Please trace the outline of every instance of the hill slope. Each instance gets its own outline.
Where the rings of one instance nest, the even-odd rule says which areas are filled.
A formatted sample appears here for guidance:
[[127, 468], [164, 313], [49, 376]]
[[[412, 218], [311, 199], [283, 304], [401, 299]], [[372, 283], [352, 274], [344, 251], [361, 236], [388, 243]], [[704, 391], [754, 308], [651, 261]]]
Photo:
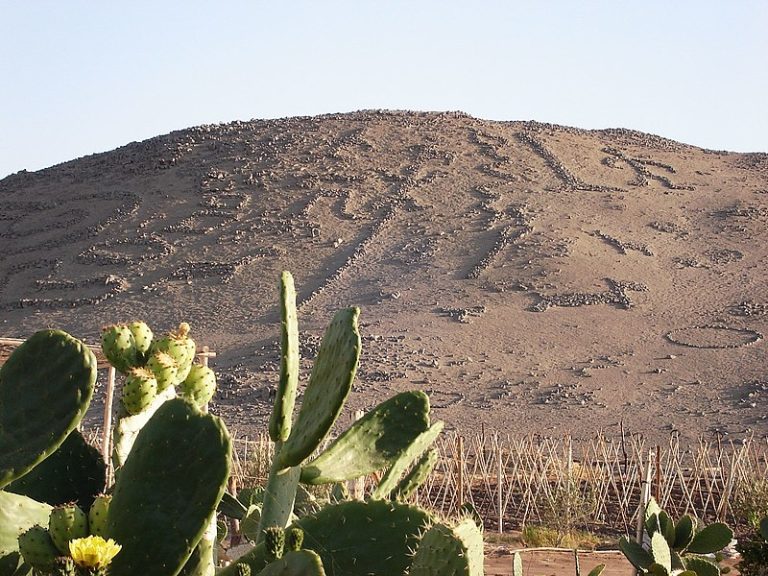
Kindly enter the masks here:
[[628, 430], [662, 437], [677, 429], [685, 438], [719, 429], [735, 435], [767, 432], [768, 360], [762, 336], [768, 329], [768, 155], [712, 152], [629, 130], [586, 131], [535, 123], [483, 121], [457, 113], [358, 112], [350, 114], [209, 126], [181, 131], [33, 173], [19, 173], [0, 181], [3, 212], [0, 239], [0, 304], [3, 335], [24, 337], [40, 327], [56, 326], [95, 342], [102, 324], [139, 318], [164, 331], [187, 319], [198, 342], [216, 349], [221, 385], [216, 408], [242, 429], [268, 416], [267, 386], [278, 378], [276, 284], [280, 270], [291, 269], [297, 282], [304, 353], [311, 358], [322, 331], [335, 308], [361, 305], [365, 351], [352, 405], [366, 408], [394, 391], [415, 387], [429, 391], [439, 416], [462, 430], [479, 428], [586, 436], [601, 428], [615, 434], [622, 419]]

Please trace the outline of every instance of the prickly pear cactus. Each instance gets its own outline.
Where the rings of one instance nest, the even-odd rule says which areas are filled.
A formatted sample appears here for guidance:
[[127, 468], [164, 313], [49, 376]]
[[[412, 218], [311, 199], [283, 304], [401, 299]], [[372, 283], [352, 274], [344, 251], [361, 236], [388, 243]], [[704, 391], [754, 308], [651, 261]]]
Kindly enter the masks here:
[[0, 369], [0, 488], [21, 477], [54, 452], [76, 427], [86, 412], [93, 393], [97, 373], [95, 356], [83, 343], [61, 331], [46, 330], [36, 333], [16, 349]]
[[47, 525], [52, 507], [47, 504], [38, 502], [28, 497], [7, 492], [0, 490], [0, 558], [14, 552], [18, 551], [18, 536], [35, 525]]
[[127, 373], [122, 389], [122, 396], [121, 401], [127, 412], [132, 415], [138, 414], [146, 409], [154, 400], [158, 392], [158, 387], [157, 382], [151, 370], [144, 368], [132, 368]]
[[[434, 521], [429, 513], [420, 508], [404, 504], [379, 500], [364, 501], [350, 501], [325, 507], [317, 513], [298, 519], [288, 530], [299, 527], [304, 533], [303, 550], [314, 550], [321, 558], [326, 573], [330, 576], [396, 576], [406, 574], [412, 559], [413, 550], [417, 549], [421, 536]], [[264, 568], [268, 562], [265, 546], [261, 544], [236, 561], [248, 564], [255, 574]], [[231, 576], [236, 573], [233, 565], [222, 570], [219, 576]]]
[[51, 512], [49, 520], [48, 529], [53, 542], [63, 556], [69, 554], [69, 542], [74, 539], [83, 538], [89, 535], [88, 526], [88, 517], [86, 513], [76, 505], [64, 505], [55, 507]]
[[417, 549], [409, 572], [409, 576], [482, 576], [484, 555], [482, 533], [474, 521], [466, 518], [453, 528], [443, 523], [434, 524], [422, 537]]
[[88, 508], [96, 495], [106, 489], [106, 468], [101, 453], [86, 441], [78, 430], [74, 430], [56, 451], [29, 472], [6, 487], [7, 491], [28, 496], [38, 501], [45, 502], [54, 506], [71, 502], [75, 502], [84, 509]]
[[207, 404], [213, 397], [216, 390], [216, 377], [213, 371], [209, 368], [200, 364], [193, 364], [185, 380], [180, 384], [179, 389], [181, 396], [201, 408]]
[[19, 552], [27, 565], [41, 572], [52, 567], [57, 557], [61, 555], [59, 550], [54, 543], [48, 530], [40, 525], [35, 525], [20, 535], [18, 539]]
[[185, 400], [179, 398], [165, 401], [141, 430], [116, 482], [108, 513], [107, 534], [123, 547], [110, 566], [110, 576], [164, 576], [177, 574], [188, 560], [206, 530], [222, 496], [229, 476], [231, 447], [229, 435], [222, 421], [211, 415], [206, 415]]

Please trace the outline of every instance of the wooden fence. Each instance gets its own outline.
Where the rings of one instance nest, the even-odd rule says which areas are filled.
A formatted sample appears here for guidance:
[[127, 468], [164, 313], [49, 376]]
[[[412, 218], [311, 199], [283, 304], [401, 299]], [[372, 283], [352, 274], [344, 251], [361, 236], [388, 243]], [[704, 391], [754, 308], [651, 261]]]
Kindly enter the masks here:
[[[768, 441], [752, 437], [741, 443], [702, 439], [693, 446], [684, 447], [673, 438], [664, 446], [649, 446], [641, 436], [628, 436], [624, 442], [599, 436], [585, 442], [575, 443], [568, 437], [558, 439], [530, 436], [516, 437], [490, 434], [465, 437], [445, 434], [438, 442], [440, 457], [434, 470], [415, 497], [419, 504], [452, 516], [459, 513], [463, 503], [470, 503], [484, 520], [487, 529], [501, 532], [531, 524], [584, 528], [607, 533], [635, 533], [644, 486], [674, 518], [685, 513], [708, 521], [719, 520], [737, 524], [731, 505], [732, 499], [741, 482], [768, 477]], [[254, 438], [235, 438], [239, 485], [257, 484], [266, 481], [273, 447], [265, 435]], [[366, 483], [369, 489], [377, 479], [368, 477]]]

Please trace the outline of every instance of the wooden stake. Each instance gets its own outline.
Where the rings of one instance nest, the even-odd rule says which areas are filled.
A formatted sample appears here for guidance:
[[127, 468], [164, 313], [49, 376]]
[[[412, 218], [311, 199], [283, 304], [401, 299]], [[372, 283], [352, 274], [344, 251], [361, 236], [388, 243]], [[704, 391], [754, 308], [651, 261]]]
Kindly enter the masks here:
[[112, 413], [113, 401], [116, 372], [115, 367], [109, 366], [108, 370], [103, 419], [102, 455], [107, 468], [107, 473], [108, 483], [110, 483], [112, 478], [111, 443]]

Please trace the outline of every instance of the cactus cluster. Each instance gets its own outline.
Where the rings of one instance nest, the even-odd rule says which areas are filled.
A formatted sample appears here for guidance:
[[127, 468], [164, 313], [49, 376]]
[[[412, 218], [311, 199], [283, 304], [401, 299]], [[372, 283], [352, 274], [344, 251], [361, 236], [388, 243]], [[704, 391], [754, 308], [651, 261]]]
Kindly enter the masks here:
[[[221, 576], [235, 575], [249, 571], [253, 574], [293, 574], [285, 564], [289, 559], [302, 558], [308, 574], [348, 575], [401, 575], [415, 568], [419, 574], [429, 574], [434, 557], [446, 553], [451, 557], [440, 563], [440, 573], [446, 576], [483, 574], [482, 536], [479, 527], [469, 520], [453, 526], [442, 523], [425, 510], [396, 500], [410, 495], [426, 477], [436, 462], [436, 453], [430, 449], [444, 423], [430, 423], [428, 397], [420, 391], [403, 392], [381, 403], [336, 438], [320, 454], [316, 453], [336, 421], [351, 389], [360, 356], [360, 337], [357, 324], [359, 309], [351, 308], [338, 311], [325, 332], [295, 421], [293, 416], [299, 377], [299, 349], [294, 286], [291, 274], [283, 272], [280, 283], [281, 343], [281, 374], [268, 431], [275, 444], [275, 454], [257, 518], [259, 529], [249, 528], [257, 546], [221, 572]], [[338, 500], [295, 518], [302, 485], [332, 485]], [[367, 501], [346, 500], [339, 489], [346, 481], [378, 471], [384, 471], [382, 480]], [[230, 497], [225, 508], [243, 518], [243, 527], [250, 521], [253, 503], [237, 502]], [[306, 554], [311, 551], [319, 557], [322, 565], [309, 569], [315, 560]], [[291, 544], [291, 534], [304, 534], [303, 542]], [[290, 552], [284, 554], [286, 526]]]
[[137, 415], [150, 409], [158, 396], [170, 387], [177, 387], [180, 395], [200, 407], [206, 405], [212, 398], [216, 389], [216, 379], [212, 369], [194, 362], [196, 347], [194, 340], [189, 337], [190, 327], [186, 322], [182, 322], [177, 329], [164, 336], [156, 338], [147, 324], [142, 321], [135, 321], [128, 324], [115, 324], [103, 328], [101, 338], [102, 349], [109, 362], [125, 377], [122, 389], [121, 402], [127, 415]]
[[[644, 530], [650, 542], [647, 547], [625, 537], [620, 540], [619, 547], [625, 556], [640, 573], [662, 576], [716, 576], [729, 570], [719, 566], [720, 557], [716, 555], [732, 541], [733, 531], [722, 523], [711, 524], [698, 530], [696, 520], [688, 515], [683, 516], [676, 523], [652, 498], [646, 506], [644, 522]], [[715, 555], [712, 559], [706, 555]]]
[[[96, 497], [88, 513], [74, 503], [57, 506], [50, 510], [46, 527], [39, 523], [22, 532], [18, 538], [18, 549], [26, 566], [34, 570], [36, 574], [47, 576], [55, 576], [62, 573], [78, 576], [83, 575], [91, 576], [104, 573], [105, 566], [85, 566], [77, 551], [83, 548], [82, 543], [90, 544], [93, 538], [107, 546], [121, 548], [109, 540], [105, 540], [105, 524], [109, 505], [110, 497], [103, 495]], [[93, 556], [92, 551], [88, 551], [88, 563]], [[103, 563], [104, 558], [93, 560]]]

